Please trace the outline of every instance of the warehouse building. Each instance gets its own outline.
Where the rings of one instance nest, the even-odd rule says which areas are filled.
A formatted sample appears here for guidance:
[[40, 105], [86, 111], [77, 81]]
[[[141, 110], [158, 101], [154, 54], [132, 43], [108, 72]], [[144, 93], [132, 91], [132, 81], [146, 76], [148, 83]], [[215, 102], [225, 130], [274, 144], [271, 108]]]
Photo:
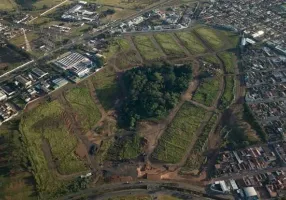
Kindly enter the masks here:
[[0, 101], [3, 101], [7, 99], [7, 95], [2, 91], [0, 89]]
[[47, 75], [49, 74], [45, 72], [38, 68], [34, 68], [33, 67], [32, 72], [35, 76], [37, 76], [38, 79], [42, 78]]

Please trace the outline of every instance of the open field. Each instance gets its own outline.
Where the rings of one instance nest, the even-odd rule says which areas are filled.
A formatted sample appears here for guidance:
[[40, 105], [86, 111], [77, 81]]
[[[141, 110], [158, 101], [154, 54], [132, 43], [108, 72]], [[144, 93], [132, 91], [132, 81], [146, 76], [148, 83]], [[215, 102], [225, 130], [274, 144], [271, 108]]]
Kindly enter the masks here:
[[180, 32], [176, 33], [177, 36], [182, 42], [189, 51], [193, 54], [197, 54], [206, 52], [207, 50], [203, 44], [201, 42], [192, 32]]
[[183, 105], [176, 115], [174, 119], [167, 129], [163, 134], [159, 140], [159, 142], [152, 155], [155, 160], [157, 160], [169, 163], [176, 163], [180, 161], [186, 152], [196, 132], [199, 128], [207, 112], [201, 108], [195, 106], [188, 102], [183, 104]]
[[218, 31], [220, 35], [224, 35], [223, 36], [228, 38], [228, 42], [229, 48], [236, 48], [238, 46], [239, 42], [239, 35], [237, 35], [237, 34], [230, 31], [224, 31], [220, 30]]
[[224, 44], [224, 41], [217, 35], [216, 30], [210, 28], [204, 27], [198, 27], [200, 28], [196, 28], [195, 30], [214, 50], [218, 50], [222, 48]]
[[96, 3], [110, 6], [115, 7], [123, 8], [134, 9], [142, 9], [149, 5], [150, 5], [156, 2], [155, 0], [136, 0], [132, 1], [118, 0], [87, 0], [87, 2], [92, 2]]
[[87, 131], [92, 129], [100, 119], [101, 118], [101, 114], [92, 97], [88, 88], [84, 87], [80, 87], [74, 88], [69, 91], [66, 95], [66, 99], [68, 100], [71, 105], [73, 110], [76, 114], [76, 116], [80, 124], [83, 131], [87, 132]]
[[[9, 42], [10, 42], [16, 46], [20, 47], [24, 45], [25, 45], [25, 40], [24, 35], [20, 35], [20, 36], [15, 37], [9, 40]], [[31, 42], [39, 37], [40, 36], [32, 32], [27, 32], [29, 33], [26, 33], [27, 38], [29, 42]]]
[[[23, 115], [20, 126], [20, 130], [23, 135], [23, 142], [27, 151], [28, 157], [30, 161], [32, 170], [37, 186], [38, 191], [42, 194], [47, 195], [52, 195], [57, 192], [60, 187], [62, 187], [62, 182], [56, 180], [55, 174], [49, 170], [48, 163], [43, 151], [43, 136], [53, 134], [54, 130], [59, 126], [60, 127], [63, 122], [52, 120], [56, 116], [58, 116], [61, 111], [59, 103], [54, 101], [55, 102], [47, 103], [41, 105], [32, 111], [27, 113]], [[63, 152], [66, 149], [62, 148]]]
[[157, 49], [151, 40], [148, 36], [139, 35], [134, 37], [134, 42], [139, 51], [142, 56], [143, 57], [147, 60], [153, 60], [158, 59], [163, 56], [161, 52]]
[[109, 160], [116, 160], [114, 161], [122, 160], [133, 159], [138, 157], [141, 152], [141, 139], [138, 135], [134, 135], [132, 136], [127, 136], [123, 138], [118, 138], [110, 148], [109, 147], [108, 153], [106, 159]]
[[232, 76], [226, 76], [225, 79], [225, 88], [223, 94], [221, 98], [221, 105], [219, 106], [221, 109], [226, 108], [230, 105], [234, 97], [234, 77]]
[[129, 43], [126, 39], [122, 38], [116, 38], [118, 39], [111, 40], [106, 51], [103, 52], [104, 56], [108, 59], [115, 55], [117, 53], [121, 51], [126, 51], [130, 48], [130, 44]]
[[197, 90], [195, 92], [193, 96], [193, 100], [203, 104], [207, 106], [211, 106], [217, 97], [220, 87], [220, 83], [221, 81], [219, 77], [215, 76], [211, 78], [206, 78], [202, 79]]
[[15, 9], [17, 8], [17, 4], [13, 1], [15, 0], [1, 0], [0, 3], [0, 10], [6, 11], [10, 11]]
[[31, 173], [28, 172], [27, 167], [28, 166], [26, 153], [21, 141], [21, 135], [18, 130], [18, 121], [11, 121], [4, 124], [0, 127], [0, 150], [1, 148], [0, 157], [0, 183], [0, 199], [6, 200], [7, 199], [36, 200], [35, 189], [35, 185], [34, 180]]
[[173, 57], [181, 57], [185, 55], [183, 50], [181, 49], [173, 38], [171, 34], [167, 33], [161, 33], [159, 34], [155, 34], [154, 36], [157, 41], [163, 50], [166, 54], [167, 55]]
[[201, 59], [203, 60], [210, 63], [216, 64], [220, 64], [220, 62], [218, 58], [216, 56], [212, 55], [208, 55], [206, 56], [205, 56]]
[[235, 62], [236, 58], [234, 53], [226, 52], [222, 52], [224, 53], [220, 53], [219, 56], [223, 61], [225, 67], [226, 73], [235, 73]]
[[103, 68], [105, 69], [102, 69], [93, 76], [92, 75], [92, 80], [94, 87], [95, 87], [97, 96], [104, 109], [108, 110], [112, 108], [113, 108], [114, 105], [118, 94], [118, 87], [116, 77], [116, 73], [111, 69], [107, 67]]
[[0, 47], [0, 75], [5, 73], [19, 66], [23, 63], [29, 60], [26, 56], [27, 55], [22, 55], [21, 49], [19, 52], [18, 50], [18, 52], [8, 46], [4, 47]]
[[189, 173], [193, 171], [194, 172], [198, 172], [205, 158], [203, 155], [204, 150], [207, 148], [208, 137], [211, 130], [213, 129], [218, 117], [218, 115], [214, 113], [203, 129], [202, 133], [201, 134], [198, 138], [194, 145], [190, 155], [185, 164], [182, 168], [181, 171], [181, 173]]

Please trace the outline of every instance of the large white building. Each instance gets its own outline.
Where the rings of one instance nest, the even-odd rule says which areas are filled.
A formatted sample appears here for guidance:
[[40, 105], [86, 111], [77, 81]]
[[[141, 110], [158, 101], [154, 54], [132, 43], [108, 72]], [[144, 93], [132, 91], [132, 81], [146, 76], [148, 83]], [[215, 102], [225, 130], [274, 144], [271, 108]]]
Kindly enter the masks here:
[[68, 70], [74, 74], [79, 77], [83, 77], [84, 76], [90, 72], [90, 66], [92, 66], [93, 62], [88, 58], [78, 53], [71, 53], [54, 62], [56, 65], [64, 70]]

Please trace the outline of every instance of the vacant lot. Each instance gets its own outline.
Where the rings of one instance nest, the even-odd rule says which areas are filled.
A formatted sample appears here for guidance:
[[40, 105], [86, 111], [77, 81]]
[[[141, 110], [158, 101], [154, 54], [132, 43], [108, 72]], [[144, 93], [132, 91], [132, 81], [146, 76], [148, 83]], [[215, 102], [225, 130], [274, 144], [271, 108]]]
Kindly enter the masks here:
[[185, 55], [183, 50], [181, 49], [173, 38], [171, 34], [165, 33], [167, 34], [160, 33], [162, 34], [155, 34], [154, 36], [157, 41], [160, 45], [163, 50], [166, 54], [167, 55], [173, 57], [181, 57]]
[[206, 111], [201, 108], [197, 107], [192, 104], [187, 102], [181, 108], [178, 112], [174, 119], [167, 129], [163, 134], [159, 140], [159, 143], [152, 155], [153, 158], [159, 161], [170, 163], [176, 163], [180, 161], [186, 152], [196, 132], [200, 126], [205, 117]]
[[135, 36], [134, 38], [134, 42], [139, 51], [142, 56], [143, 57], [147, 60], [151, 60], [158, 59], [163, 56], [161, 52], [157, 49], [151, 40], [148, 36], [143, 36], [139, 35], [141, 36]]
[[[16, 46], [20, 47], [24, 45], [25, 45], [25, 40], [24, 35], [19, 35], [21, 36], [17, 36], [13, 38], [8, 42], [10, 42]], [[31, 42], [39, 37], [40, 36], [32, 32], [27, 32], [29, 33], [26, 33], [27, 38], [29, 42]]]
[[118, 8], [133, 9], [142, 9], [149, 5], [150, 5], [156, 2], [155, 0], [135, 0], [131, 1], [119, 0], [87, 0], [88, 2], [92, 2], [101, 4], [111, 6], [120, 7]]
[[111, 40], [107, 49], [104, 53], [104, 54], [108, 60], [110, 58], [121, 51], [125, 51], [129, 50], [130, 46], [129, 42], [127, 42], [129, 41], [123, 38], [116, 38], [118, 39]]
[[129, 159], [133, 159], [138, 157], [141, 152], [142, 148], [141, 142], [141, 138], [137, 135], [132, 135], [134, 136], [127, 136], [123, 138], [118, 138], [110, 148], [108, 151], [108, 153], [106, 159], [109, 160], [116, 160], [114, 161]]
[[1, 0], [0, 3], [0, 10], [6, 11], [10, 11], [15, 9], [16, 7], [17, 9], [17, 4], [13, 1], [15, 0]]
[[197, 54], [206, 52], [207, 50], [203, 44], [201, 42], [193, 33], [189, 32], [180, 32], [175, 34], [177, 35], [177, 36], [182, 42], [189, 51], [193, 54]]
[[92, 97], [88, 88], [82, 86], [80, 87], [74, 88], [69, 91], [66, 96], [66, 98], [69, 102], [71, 105], [73, 110], [76, 114], [76, 116], [80, 124], [83, 131], [87, 132], [87, 131], [92, 129], [100, 119], [101, 118], [101, 114], [99, 110], [94, 101], [93, 97]]
[[219, 103], [221, 103], [220, 108], [223, 109], [228, 107], [231, 103], [234, 97], [234, 77], [232, 76], [226, 76], [225, 79], [225, 87], [224, 92], [221, 98], [221, 102]]
[[219, 56], [223, 61], [225, 67], [226, 73], [235, 73], [236, 57], [234, 53], [226, 52], [222, 52], [224, 53], [220, 53]]
[[204, 27], [200, 27], [195, 30], [206, 42], [210, 44], [211, 47], [215, 50], [221, 49], [223, 47], [224, 43], [224, 41], [217, 35], [216, 30], [210, 28]]
[[11, 70], [16, 67], [21, 65], [23, 62], [28, 61], [28, 58], [21, 54], [21, 52], [17, 52], [11, 48], [7, 46], [5, 47], [0, 47], [0, 75], [5, 73]]
[[104, 108], [104, 109], [108, 110], [112, 108], [113, 108], [115, 102], [118, 95], [119, 90], [116, 78], [116, 74], [111, 68], [105, 67], [98, 72], [92, 77], [92, 81], [96, 90], [97, 97]]
[[193, 100], [203, 104], [207, 106], [211, 106], [217, 97], [220, 87], [220, 83], [221, 79], [218, 77], [217, 76], [210, 78], [206, 78], [202, 79], [198, 88], [195, 92], [193, 96]]
[[209, 134], [214, 127], [215, 124], [217, 120], [218, 116], [217, 114], [213, 114], [212, 116], [206, 125], [203, 129], [202, 134], [200, 135], [195, 143], [190, 155], [185, 164], [182, 168], [181, 171], [183, 173], [198, 172], [205, 158], [203, 155], [204, 150], [208, 147], [207, 146], [208, 138]]
[[[43, 149], [43, 137], [49, 138], [54, 132], [59, 134], [59, 130], [64, 131], [63, 124], [63, 120], [59, 121], [59, 117], [61, 110], [59, 103], [56, 101], [55, 101], [41, 105], [35, 109], [30, 112], [24, 114], [22, 118], [20, 126], [20, 130], [23, 135], [23, 140], [31, 165], [32, 170], [37, 186], [38, 191], [42, 194], [49, 195], [53, 195], [62, 185], [61, 181], [56, 181], [56, 178], [53, 172], [49, 170], [48, 163], [44, 154]], [[70, 148], [66, 150], [64, 144], [61, 149], [64, 152], [71, 154], [73, 154]], [[62, 138], [59, 138], [61, 143], [65, 144], [70, 140], [66, 140], [66, 142], [62, 141]], [[57, 134], [54, 134], [55, 140], [57, 140]], [[68, 138], [72, 138], [72, 136], [68, 134]], [[58, 152], [55, 149], [54, 153]]]

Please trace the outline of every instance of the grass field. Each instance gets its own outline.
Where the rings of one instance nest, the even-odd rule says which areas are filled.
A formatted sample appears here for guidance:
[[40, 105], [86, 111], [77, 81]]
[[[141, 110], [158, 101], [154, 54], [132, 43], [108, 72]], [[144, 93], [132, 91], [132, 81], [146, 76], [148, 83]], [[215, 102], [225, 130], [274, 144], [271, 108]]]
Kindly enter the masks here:
[[230, 31], [225, 31], [219, 30], [221, 31], [218, 31], [220, 35], [221, 35], [228, 38], [228, 42], [229, 48], [236, 48], [238, 46], [239, 42], [239, 35], [237, 35], [237, 34]]
[[65, 0], [40, 0], [36, 1], [34, 4], [33, 2], [33, 6], [37, 9], [43, 9], [44, 6], [48, 7], [45, 9], [49, 8], [54, 7], [54, 6], [59, 4], [63, 2]]
[[213, 49], [217, 50], [221, 49], [224, 45], [224, 41], [219, 37], [218, 36], [215, 30], [210, 28], [204, 27], [200, 27], [194, 30], [206, 41], [206, 42], [210, 44]]
[[143, 57], [147, 60], [153, 60], [158, 59], [163, 56], [161, 52], [157, 49], [148, 36], [139, 35], [134, 37], [134, 42], [139, 51], [142, 56]]
[[159, 34], [155, 34], [154, 36], [157, 41], [163, 50], [166, 54], [166, 55], [174, 57], [180, 57], [185, 56], [185, 54], [183, 50], [181, 49], [173, 38], [171, 34], [167, 33], [163, 33]]
[[219, 56], [223, 61], [225, 67], [226, 73], [233, 73], [231, 74], [235, 73], [235, 67], [236, 57], [234, 53], [226, 52], [222, 52], [224, 53], [219, 53]]
[[130, 46], [129, 42], [126, 39], [122, 38], [118, 38], [113, 40], [112, 40], [109, 45], [107, 50], [104, 53], [104, 57], [105, 55], [107, 59], [108, 59], [117, 53], [121, 51], [125, 51], [129, 50]]
[[92, 76], [92, 81], [96, 89], [96, 93], [99, 100], [104, 108], [104, 109], [108, 110], [112, 108], [113, 108], [115, 102], [117, 97], [119, 88], [117, 84], [116, 75], [116, 73], [111, 69], [107, 67], [105, 67], [95, 74], [95, 76]]
[[216, 76], [215, 76], [211, 78], [206, 78], [202, 79], [198, 88], [195, 92], [193, 96], [193, 100], [197, 102], [201, 103], [207, 106], [212, 106], [212, 105], [214, 101], [217, 97], [220, 87], [220, 78]]
[[153, 0], [136, 0], [132, 1], [118, 0], [87, 0], [87, 2], [92, 2], [101, 4], [105, 5], [119, 7], [119, 8], [136, 9], [142, 9], [149, 5], [153, 4], [153, 3], [157, 1]]
[[177, 36], [182, 42], [189, 51], [193, 54], [197, 54], [206, 52], [207, 50], [203, 44], [198, 39], [193, 33], [189, 32], [180, 32], [175, 34], [177, 35]]
[[159, 142], [152, 155], [153, 158], [159, 161], [170, 163], [176, 163], [180, 161], [186, 152], [186, 151], [196, 132], [200, 126], [207, 112], [201, 108], [197, 107], [192, 104], [187, 102], [183, 104], [183, 105], [176, 115], [174, 119], [167, 129], [163, 134], [159, 140]]
[[205, 158], [203, 155], [204, 150], [207, 148], [208, 137], [211, 130], [213, 129], [218, 117], [218, 115], [217, 114], [213, 114], [209, 121], [208, 121], [206, 125], [203, 129], [202, 134], [200, 135], [195, 143], [193, 148], [188, 159], [187, 160], [184, 166], [182, 167], [181, 172], [182, 173], [198, 172]]
[[17, 8], [17, 4], [12, 0], [1, 0], [0, 3], [0, 12], [1, 10], [5, 11], [9, 11], [13, 10]]
[[220, 63], [219, 59], [215, 56], [211, 55], [207, 55], [209, 56], [205, 56], [201, 59], [203, 60], [210, 63], [216, 64], [220, 64]]
[[16, 50], [11, 48], [7, 45], [6, 47], [0, 47], [0, 75], [5, 73], [15, 68], [28, 61], [28, 58], [20, 52], [16, 52]]
[[[20, 47], [24, 45], [25, 45], [25, 40], [24, 35], [20, 35], [20, 36], [15, 37], [9, 40], [9, 42], [10, 42], [16, 46]], [[26, 33], [27, 38], [29, 42], [31, 42], [39, 37], [40, 36], [32, 32], [27, 32], [29, 33]]]
[[[44, 104], [31, 111], [23, 115], [20, 126], [20, 130], [23, 135], [23, 142], [27, 151], [28, 157], [31, 163], [32, 172], [34, 176], [35, 180], [37, 184], [37, 188], [40, 193], [46, 195], [52, 195], [58, 191], [58, 189], [62, 187], [62, 182], [56, 180], [56, 178], [53, 172], [49, 170], [47, 161], [43, 151], [43, 137], [49, 137], [52, 135], [55, 137], [54, 140], [57, 140], [57, 134], [65, 128], [62, 127], [63, 122], [57, 120], [61, 110], [59, 103], [55, 101]], [[72, 149], [65, 149], [63, 145], [61, 150], [64, 152], [70, 151]], [[65, 144], [71, 140], [63, 141], [59, 140]], [[73, 136], [68, 135], [69, 140]], [[52, 147], [56, 145], [57, 144], [51, 144]], [[52, 151], [52, 152], [56, 153], [56, 150]], [[61, 137], [58, 139], [62, 139]], [[53, 142], [52, 140], [49, 142]]]
[[87, 131], [92, 129], [100, 119], [101, 118], [101, 114], [94, 101], [93, 98], [90, 93], [89, 89], [85, 87], [78, 87], [72, 89], [66, 94], [66, 98], [70, 103], [74, 112], [76, 113], [78, 121], [79, 121], [83, 130], [83, 131], [87, 132]]
[[227, 108], [231, 103], [234, 97], [234, 77], [232, 76], [226, 76], [225, 79], [225, 87], [224, 92], [221, 98], [221, 105], [219, 106], [221, 110], [222, 109]]
[[141, 152], [141, 139], [138, 135], [134, 135], [132, 136], [127, 136], [123, 138], [118, 138], [120, 139], [115, 140], [114, 144], [109, 148], [108, 153], [106, 159], [109, 160], [116, 160], [114, 161], [122, 160], [133, 159], [138, 157]]

